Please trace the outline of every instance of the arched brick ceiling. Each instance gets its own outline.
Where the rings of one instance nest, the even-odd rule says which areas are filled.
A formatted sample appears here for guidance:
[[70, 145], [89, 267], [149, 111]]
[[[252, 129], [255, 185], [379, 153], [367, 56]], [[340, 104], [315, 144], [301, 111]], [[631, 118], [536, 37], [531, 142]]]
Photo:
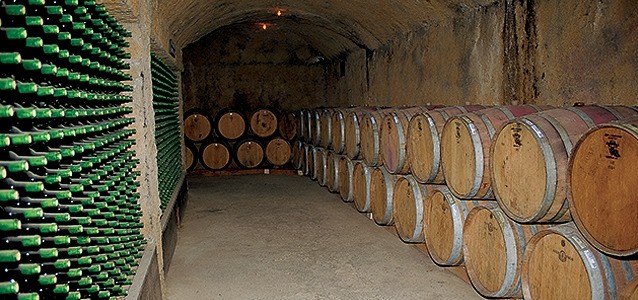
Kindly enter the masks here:
[[[329, 57], [355, 46], [372, 49], [376, 48], [397, 34], [410, 31], [414, 27], [446, 18], [454, 11], [460, 8], [470, 8], [480, 4], [484, 5], [495, 1], [475, 1], [415, 0], [295, 0], [284, 1], [262, 0], [179, 0], [175, 1], [159, 1], [158, 12], [162, 17], [178, 47], [184, 47], [218, 28], [238, 23], [255, 22], [270, 22], [275, 24], [282, 30], [290, 30], [303, 35], [311, 45]], [[285, 12], [282, 17], [276, 17], [277, 8]]]

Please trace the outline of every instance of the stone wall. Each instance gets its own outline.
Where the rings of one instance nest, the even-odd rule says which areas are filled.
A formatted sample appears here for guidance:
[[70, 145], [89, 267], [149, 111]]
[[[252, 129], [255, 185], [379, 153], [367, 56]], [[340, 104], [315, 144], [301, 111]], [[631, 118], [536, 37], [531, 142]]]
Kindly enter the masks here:
[[431, 103], [451, 105], [460, 105], [467, 102], [490, 104], [503, 102], [502, 88], [503, 74], [503, 49], [501, 35], [503, 23], [502, 5], [493, 5], [474, 9], [459, 6], [453, 18], [416, 28], [406, 34], [398, 36], [380, 48], [368, 50], [361, 49], [354, 51], [345, 59], [346, 75], [341, 77], [342, 62], [333, 62], [327, 76], [328, 89], [327, 104], [336, 106], [351, 105], [371, 105], [388, 106], [415, 105]]
[[[638, 12], [633, 2], [628, 0], [611, 2], [589, 1], [528, 1], [498, 2], [473, 8], [461, 5], [456, 7], [451, 18], [419, 27], [406, 34], [397, 37], [377, 49], [359, 49], [351, 51], [343, 61], [334, 61], [326, 74], [328, 106], [366, 105], [394, 106], [433, 103], [452, 105], [467, 103], [498, 104], [519, 103], [571, 105], [575, 102], [634, 105], [638, 104]], [[345, 62], [345, 76], [340, 72]]]
[[222, 108], [232, 108], [247, 112], [263, 107], [269, 107], [279, 110], [292, 110], [323, 105], [325, 89], [324, 67], [319, 61], [323, 59], [319, 53], [298, 36], [273, 28], [265, 30], [254, 24], [241, 24], [219, 30], [184, 49], [184, 73], [182, 85], [185, 110], [199, 108], [213, 115]]
[[535, 42], [530, 45], [536, 49], [533, 77], [536, 96], [534, 102], [561, 105], [577, 101], [616, 104], [638, 105], [638, 7], [635, 1], [630, 0], [608, 1], [565, 1], [537, 0], [530, 15], [535, 21]]

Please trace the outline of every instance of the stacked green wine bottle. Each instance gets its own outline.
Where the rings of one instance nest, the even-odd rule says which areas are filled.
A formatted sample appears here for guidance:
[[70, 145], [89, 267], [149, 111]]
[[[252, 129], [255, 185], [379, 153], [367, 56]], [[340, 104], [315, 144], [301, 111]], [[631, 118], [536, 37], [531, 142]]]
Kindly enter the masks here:
[[126, 104], [132, 100], [127, 93], [133, 89], [123, 82], [133, 79], [124, 72], [129, 67], [125, 60], [131, 57], [123, 50], [128, 46], [125, 38], [131, 36], [103, 7], [90, 0], [1, 0], [0, 13], [0, 268], [0, 299], [49, 299], [116, 298], [126, 295], [146, 242], [141, 234], [140, 209], [135, 153], [131, 151], [133, 130], [127, 128], [134, 120], [125, 116], [133, 111]]
[[156, 133], [155, 137], [158, 152], [157, 156], [158, 170], [159, 190], [161, 202], [161, 210], [165, 210], [174, 192], [183, 173], [180, 133], [179, 127], [177, 79], [173, 70], [157, 56], [152, 54], [151, 59], [153, 90], [153, 103], [155, 115]]

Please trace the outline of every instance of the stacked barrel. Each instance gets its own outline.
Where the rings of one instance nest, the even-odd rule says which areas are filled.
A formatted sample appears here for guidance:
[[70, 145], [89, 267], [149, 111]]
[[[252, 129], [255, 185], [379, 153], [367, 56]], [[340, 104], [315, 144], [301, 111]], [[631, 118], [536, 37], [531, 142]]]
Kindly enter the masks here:
[[184, 122], [184, 133], [187, 145], [186, 164], [189, 170], [194, 169], [199, 161], [203, 168], [214, 171], [233, 169], [281, 168], [289, 165], [292, 152], [291, 142], [295, 139], [297, 131], [297, 116], [293, 113], [287, 113], [277, 114], [275, 110], [263, 108], [249, 113], [231, 109], [225, 109], [220, 111], [213, 117], [201, 110], [195, 109], [187, 113]]
[[0, 119], [0, 154], [0, 206], [0, 299], [66, 299], [124, 297], [146, 242], [140, 232], [140, 211], [135, 153], [131, 150], [133, 130], [127, 128], [134, 120], [125, 116], [133, 111], [127, 104], [132, 100], [126, 93], [132, 88], [122, 82], [133, 79], [124, 72], [129, 67], [125, 60], [131, 57], [124, 50], [128, 45], [124, 38], [130, 35], [103, 7], [90, 0], [70, 0], [60, 1], [31, 0], [27, 1], [3, 1], [0, 11], [1, 26], [0, 45]]
[[153, 89], [153, 104], [155, 116], [155, 136], [157, 149], [158, 181], [162, 212], [164, 211], [172, 196], [183, 173], [182, 162], [182, 151], [180, 135], [178, 91], [177, 86], [177, 79], [174, 71], [156, 55], [151, 54], [151, 66]]
[[463, 266], [476, 290], [485, 297], [498, 298], [555, 299], [609, 299], [636, 296], [638, 264], [633, 258], [638, 252], [638, 201], [632, 189], [638, 182], [631, 170], [638, 167], [638, 110], [634, 107], [593, 105], [557, 108], [547, 106], [517, 105], [490, 107], [469, 105], [453, 107], [419, 107], [385, 108], [370, 107], [328, 108], [300, 111], [298, 151], [293, 156], [293, 165], [332, 192], [339, 192], [344, 201], [352, 202], [357, 211], [367, 213], [378, 225], [393, 225], [402, 240], [409, 243], [425, 244], [434, 262], [443, 267]]

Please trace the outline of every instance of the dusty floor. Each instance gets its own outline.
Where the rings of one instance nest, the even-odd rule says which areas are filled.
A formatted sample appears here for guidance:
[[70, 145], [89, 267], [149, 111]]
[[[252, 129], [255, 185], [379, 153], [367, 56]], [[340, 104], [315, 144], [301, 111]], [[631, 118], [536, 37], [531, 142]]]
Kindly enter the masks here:
[[472, 287], [448, 272], [435, 266], [428, 257], [411, 246], [404, 244], [392, 233], [380, 227], [342, 202], [338, 195], [332, 194], [306, 177], [275, 175], [253, 175], [217, 178], [193, 178], [189, 179], [190, 199], [183, 225], [180, 229], [177, 248], [166, 279], [168, 299], [417, 299], [480, 299]]

